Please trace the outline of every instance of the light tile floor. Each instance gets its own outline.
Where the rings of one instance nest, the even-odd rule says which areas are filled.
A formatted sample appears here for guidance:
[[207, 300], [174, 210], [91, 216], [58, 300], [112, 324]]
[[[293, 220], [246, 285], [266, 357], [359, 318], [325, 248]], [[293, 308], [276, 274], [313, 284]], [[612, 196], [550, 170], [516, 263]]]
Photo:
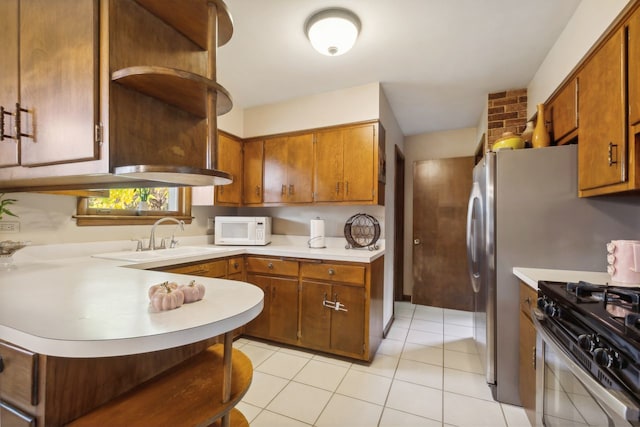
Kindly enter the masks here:
[[248, 392], [238, 406], [253, 427], [301, 427], [306, 426], [329, 427], [384, 427], [481, 426], [530, 427], [523, 408], [495, 402], [482, 374], [482, 367], [472, 339], [472, 313], [400, 302], [395, 305], [395, 320], [387, 336], [383, 341], [371, 364], [355, 363], [311, 352], [292, 349], [243, 338], [236, 341], [233, 346], [240, 349], [251, 359], [254, 366], [253, 382]]

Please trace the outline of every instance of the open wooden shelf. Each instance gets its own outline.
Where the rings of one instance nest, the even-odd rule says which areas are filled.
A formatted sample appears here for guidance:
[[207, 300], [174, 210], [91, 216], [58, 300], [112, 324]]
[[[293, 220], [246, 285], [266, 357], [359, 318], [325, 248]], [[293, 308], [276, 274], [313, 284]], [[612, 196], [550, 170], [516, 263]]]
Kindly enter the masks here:
[[136, 0], [139, 4], [191, 40], [204, 50], [207, 50], [207, 45], [208, 29], [207, 25], [208, 17], [208, 2], [212, 2], [216, 4], [218, 21], [218, 47], [225, 45], [231, 39], [233, 32], [233, 24], [231, 16], [225, 4], [219, 0]]
[[232, 363], [231, 396], [228, 402], [222, 403], [223, 365], [224, 345], [216, 344], [179, 365], [136, 387], [102, 406], [70, 423], [69, 426], [105, 426], [109, 425], [144, 426], [174, 425], [195, 426], [220, 425], [215, 422], [231, 411], [231, 425], [239, 426], [248, 425], [241, 413], [232, 410], [242, 398], [248, 389], [252, 379], [253, 367], [248, 357], [238, 350], [232, 350]]
[[208, 89], [217, 92], [216, 115], [220, 116], [232, 110], [232, 102], [230, 94], [223, 87], [212, 80], [197, 74], [177, 69], [155, 66], [134, 66], [115, 71], [112, 75], [112, 80], [146, 95], [153, 97], [202, 118], [207, 118], [206, 98]]

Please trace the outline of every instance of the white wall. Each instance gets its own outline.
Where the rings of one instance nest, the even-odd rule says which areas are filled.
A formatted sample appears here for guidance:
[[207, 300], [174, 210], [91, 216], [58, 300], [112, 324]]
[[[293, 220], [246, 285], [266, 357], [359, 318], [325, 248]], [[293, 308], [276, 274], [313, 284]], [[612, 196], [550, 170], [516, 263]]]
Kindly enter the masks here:
[[395, 157], [395, 146], [397, 145], [401, 152], [404, 152], [404, 137], [396, 118], [392, 111], [387, 98], [380, 85], [380, 91], [379, 114], [381, 123], [386, 132], [385, 145], [386, 167], [385, 201], [384, 216], [387, 226], [384, 233], [386, 245], [385, 252], [384, 285], [384, 292], [383, 323], [386, 327], [393, 314], [394, 288], [394, 260], [395, 256], [394, 241], [396, 237], [395, 222], [395, 176], [396, 172]]
[[544, 103], [553, 92], [570, 73], [594, 44], [616, 17], [632, 0], [582, 0], [572, 17], [534, 76], [528, 87], [528, 100], [527, 117], [532, 117], [535, 112], [537, 103]]
[[476, 127], [430, 133], [411, 136], [405, 138], [405, 209], [404, 262], [404, 295], [411, 295], [413, 286], [413, 229], [413, 167], [415, 162], [424, 160], [470, 156], [474, 154], [478, 142]]

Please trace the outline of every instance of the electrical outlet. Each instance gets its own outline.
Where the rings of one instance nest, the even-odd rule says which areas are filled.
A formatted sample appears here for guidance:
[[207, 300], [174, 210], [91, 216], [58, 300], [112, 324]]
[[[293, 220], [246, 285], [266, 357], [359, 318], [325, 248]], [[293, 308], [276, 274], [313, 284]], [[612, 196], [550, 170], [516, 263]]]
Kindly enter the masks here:
[[207, 229], [209, 230], [213, 230], [214, 228], [214, 218], [210, 217], [208, 218], [207, 219]]
[[20, 230], [20, 223], [17, 221], [0, 221], [0, 233], [18, 233]]

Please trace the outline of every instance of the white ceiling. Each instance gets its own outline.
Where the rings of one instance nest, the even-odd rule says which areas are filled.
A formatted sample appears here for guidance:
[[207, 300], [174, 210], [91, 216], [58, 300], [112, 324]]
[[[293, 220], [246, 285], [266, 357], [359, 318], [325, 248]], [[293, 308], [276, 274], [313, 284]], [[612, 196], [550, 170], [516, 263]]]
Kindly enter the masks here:
[[[225, 0], [234, 20], [234, 33], [230, 42], [218, 50], [217, 79], [231, 94], [235, 107], [246, 108], [376, 82], [380, 82], [403, 132], [406, 136], [435, 131], [473, 127], [478, 123], [489, 93], [526, 87], [581, 0], [254, 0]], [[343, 56], [327, 57], [314, 51], [303, 32], [304, 21], [315, 11], [336, 6], [350, 9], [359, 16], [363, 28], [354, 48]]]

